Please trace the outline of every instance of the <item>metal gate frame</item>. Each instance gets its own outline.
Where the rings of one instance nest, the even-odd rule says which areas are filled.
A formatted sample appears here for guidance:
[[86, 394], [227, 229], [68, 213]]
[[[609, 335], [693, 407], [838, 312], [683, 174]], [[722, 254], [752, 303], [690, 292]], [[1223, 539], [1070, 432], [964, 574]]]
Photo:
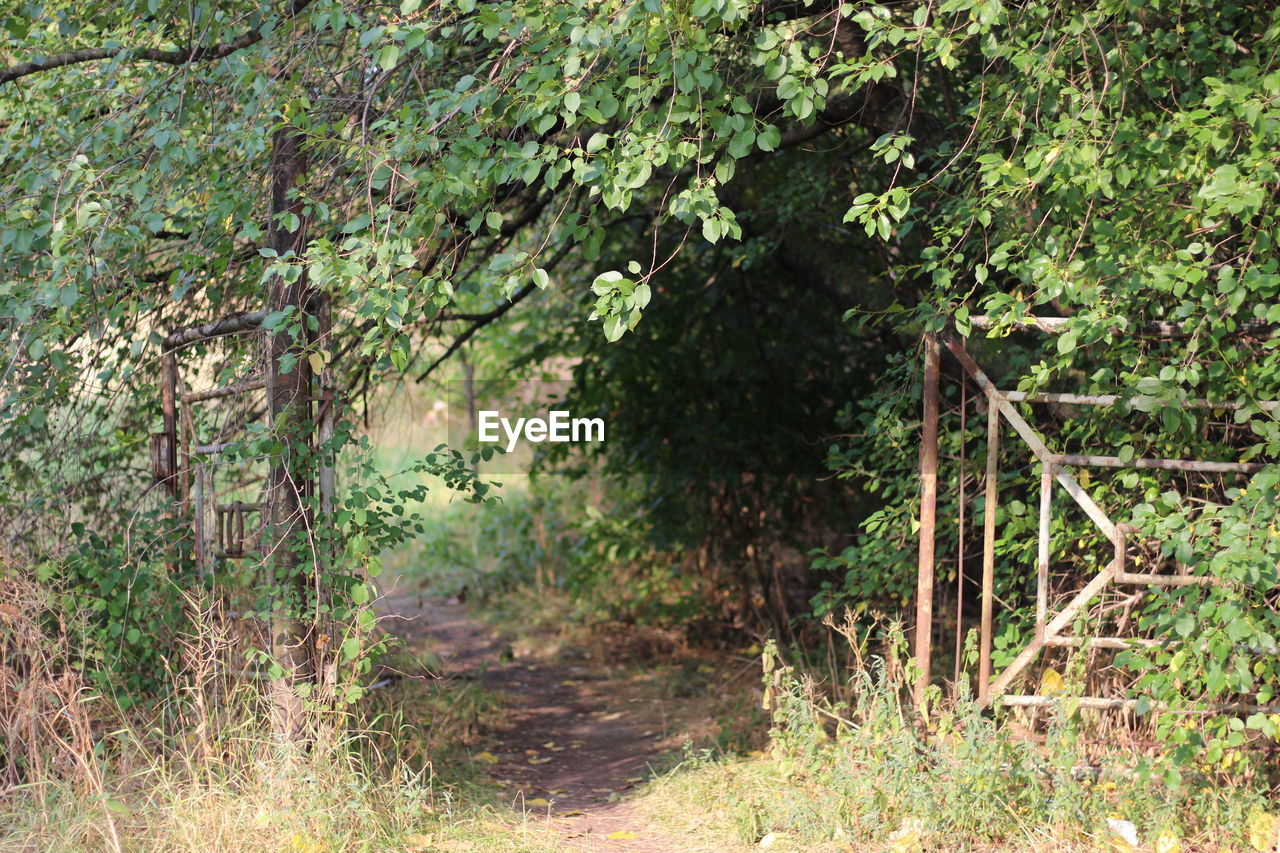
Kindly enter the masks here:
[[[173, 501], [175, 523], [182, 524], [185, 515], [192, 530], [196, 568], [203, 576], [212, 573], [214, 560], [240, 559], [252, 556], [254, 551], [245, 549], [246, 533], [245, 515], [257, 512], [260, 519], [270, 517], [270, 496], [264, 502], [218, 504], [212, 488], [215, 461], [200, 461], [193, 457], [216, 456], [226, 451], [233, 443], [199, 444], [192, 415], [195, 405], [267, 389], [263, 377], [244, 377], [221, 387], [190, 391], [183, 382], [178, 355], [184, 347], [222, 337], [257, 332], [269, 312], [261, 311], [233, 313], [217, 320], [177, 330], [162, 341], [160, 390], [163, 430], [152, 435], [151, 455], [154, 479], [165, 486]], [[316, 444], [323, 445], [335, 435], [337, 398], [333, 367], [328, 363], [315, 377], [315, 389], [309, 399], [320, 406], [314, 416]], [[324, 464], [317, 470], [315, 479], [322, 517], [328, 519], [333, 513], [336, 485], [333, 464]], [[316, 313], [318, 340], [327, 340], [333, 325], [327, 301], [322, 301]]]
[[[923, 418], [920, 470], [922, 486], [919, 537], [915, 653], [921, 671], [915, 687], [916, 706], [923, 707], [925, 690], [930, 682], [935, 556], [940, 364], [944, 345], [985, 396], [988, 402], [978, 689], [979, 704], [985, 707], [996, 701], [1006, 705], [1044, 705], [1054, 701], [1052, 697], [1004, 693], [1016, 678], [1028, 668], [1046, 647], [1083, 647], [1117, 649], [1159, 644], [1154, 640], [1118, 637], [1078, 637], [1063, 633], [1086, 605], [1112, 584], [1163, 586], [1207, 585], [1217, 583], [1213, 577], [1187, 574], [1132, 573], [1126, 569], [1127, 537], [1137, 529], [1111, 520], [1067, 469], [1081, 467], [1160, 469], [1208, 473], [1255, 473], [1264, 466], [1260, 463], [1143, 458], [1122, 459], [1117, 456], [1053, 453], [1042, 435], [1017, 412], [1013, 403], [1111, 406], [1122, 400], [1120, 396], [1006, 391], [998, 388], [967, 351], [964, 339], [950, 329], [942, 334], [924, 334]], [[1038, 535], [1035, 632], [1032, 640], [993, 681], [992, 656], [996, 519], [1000, 425], [1002, 416], [1042, 465]], [[1111, 561], [1057, 612], [1049, 614], [1050, 523], [1055, 482], [1071, 496], [1115, 548]], [[1069, 318], [1033, 318], [1000, 328], [1056, 334], [1065, 328]], [[1082, 697], [1077, 700], [1081, 707], [1104, 709], [1131, 708], [1134, 700]], [[1186, 408], [1236, 410], [1241, 404], [1198, 399], [1184, 402]], [[1157, 323], [1145, 328], [1148, 333], [1166, 337], [1182, 333], [1180, 324]], [[971, 318], [973, 329], [988, 330], [996, 326], [987, 317]], [[1280, 410], [1280, 400], [1258, 404], [1263, 411]], [[1249, 333], [1266, 337], [1270, 327], [1249, 328]]]

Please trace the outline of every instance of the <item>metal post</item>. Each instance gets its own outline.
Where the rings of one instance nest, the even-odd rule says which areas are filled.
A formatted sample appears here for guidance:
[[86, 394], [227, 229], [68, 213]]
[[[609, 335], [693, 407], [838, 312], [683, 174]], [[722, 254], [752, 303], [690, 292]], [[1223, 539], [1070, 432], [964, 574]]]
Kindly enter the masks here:
[[1042, 466], [1038, 543], [1035, 637], [1043, 643], [1045, 637], [1045, 627], [1047, 622], [1050, 550], [1050, 532], [1054, 470], [1053, 463], [1046, 461]]
[[917, 589], [915, 655], [920, 671], [915, 688], [915, 702], [918, 707], [923, 707], [925, 691], [930, 681], [931, 661], [931, 636], [933, 617], [933, 595], [934, 591], [938, 442], [940, 350], [936, 335], [926, 331], [924, 338], [923, 415], [920, 458], [921, 495]]
[[961, 379], [960, 430], [960, 447], [958, 457], [958, 502], [957, 533], [956, 620], [954, 654], [953, 684], [958, 685], [961, 677], [962, 667], [964, 628], [964, 602], [966, 515], [966, 489], [965, 476], [966, 472], [967, 384], [962, 373]]
[[181, 499], [179, 493], [177, 472], [177, 367], [176, 356], [172, 351], [164, 352], [162, 364], [161, 399], [165, 448], [166, 487], [175, 502]]
[[978, 689], [979, 701], [984, 704], [989, 700], [991, 673], [991, 658], [993, 639], [993, 615], [996, 518], [998, 495], [998, 464], [1000, 415], [998, 406], [992, 401], [988, 401], [987, 452], [985, 479], [981, 616]]
[[[171, 498], [169, 519], [172, 526], [171, 543], [179, 541], [177, 533], [181, 518], [181, 499], [177, 469], [177, 378], [178, 370], [176, 356], [172, 351], [165, 351], [162, 356], [161, 397], [164, 443], [161, 449], [165, 478], [164, 485]], [[170, 574], [176, 573], [179, 566], [180, 550], [175, 544], [170, 551], [166, 563]]]
[[204, 468], [204, 463], [196, 463], [194, 472], [193, 497], [195, 552], [196, 564], [198, 572], [202, 578], [207, 578], [209, 571], [206, 552], [205, 507], [206, 502]]
[[317, 315], [318, 325], [317, 336], [320, 346], [331, 353], [317, 379], [320, 403], [319, 424], [317, 438], [320, 449], [320, 465], [318, 474], [319, 508], [324, 528], [322, 539], [325, 543], [322, 556], [326, 565], [331, 565], [336, 556], [336, 545], [332, 538], [332, 525], [336, 491], [335, 468], [331, 445], [335, 436], [337, 400], [336, 386], [332, 361], [335, 350], [332, 340], [332, 310], [328, 296], [321, 293], [318, 297]]

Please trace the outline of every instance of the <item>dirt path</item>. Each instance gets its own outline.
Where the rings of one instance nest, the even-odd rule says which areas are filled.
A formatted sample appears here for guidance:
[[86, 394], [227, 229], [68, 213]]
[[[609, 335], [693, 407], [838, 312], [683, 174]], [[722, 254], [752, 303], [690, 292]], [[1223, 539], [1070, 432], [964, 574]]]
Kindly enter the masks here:
[[720, 848], [699, 846], [688, 838], [674, 838], [644, 818], [627, 800], [638, 784], [651, 777], [654, 766], [680, 747], [681, 733], [673, 718], [680, 710], [609, 667], [580, 661], [515, 656], [499, 635], [469, 615], [463, 605], [401, 594], [385, 601], [385, 611], [397, 616], [385, 625], [412, 647], [424, 649], [443, 660], [446, 677], [471, 679], [510, 698], [512, 709], [507, 722], [495, 734], [496, 745], [475, 756], [506, 791], [512, 809], [545, 816], [566, 841], [565, 849], [611, 851], [681, 851], [687, 853]]

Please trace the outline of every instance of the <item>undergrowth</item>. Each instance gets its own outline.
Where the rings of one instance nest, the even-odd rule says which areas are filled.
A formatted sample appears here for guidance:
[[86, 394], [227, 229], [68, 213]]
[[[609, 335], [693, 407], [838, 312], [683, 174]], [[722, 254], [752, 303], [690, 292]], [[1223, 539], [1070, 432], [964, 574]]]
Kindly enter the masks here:
[[178, 853], [325, 853], [446, 850], [555, 851], [546, 827], [498, 805], [497, 792], [461, 756], [482, 725], [502, 714], [500, 699], [475, 685], [448, 680], [412, 667], [412, 658], [404, 657], [403, 677], [389, 678], [357, 705], [312, 703], [303, 741], [284, 745], [270, 733], [270, 702], [262, 683], [242, 672], [243, 655], [237, 651], [232, 623], [211, 610], [199, 613], [171, 665], [174, 690], [165, 698], [126, 707], [96, 688], [77, 665], [67, 625], [48, 619], [49, 595], [27, 573], [10, 566], [0, 577], [0, 628], [0, 850], [22, 853], [81, 853], [163, 851]]
[[786, 849], [921, 851], [1001, 850], [1240, 851], [1274, 852], [1280, 842], [1276, 805], [1260, 779], [1174, 763], [1159, 752], [1138, 756], [1117, 737], [1111, 746], [1100, 745], [1099, 733], [1110, 731], [1099, 716], [1072, 707], [1068, 689], [1057, 709], [1030, 720], [1005, 711], [992, 715], [966, 694], [946, 704], [936, 691], [928, 727], [909, 700], [914, 664], [901, 653], [906, 643], [895, 628], [881, 655], [853, 655], [854, 665], [845, 683], [820, 685], [811, 674], [786, 663], [776, 644], [770, 642], [763, 651], [765, 699], [772, 721], [769, 751], [748, 758], [728, 757], [709, 751], [692, 753], [648, 793], [643, 807], [664, 821], [730, 833], [743, 843]]

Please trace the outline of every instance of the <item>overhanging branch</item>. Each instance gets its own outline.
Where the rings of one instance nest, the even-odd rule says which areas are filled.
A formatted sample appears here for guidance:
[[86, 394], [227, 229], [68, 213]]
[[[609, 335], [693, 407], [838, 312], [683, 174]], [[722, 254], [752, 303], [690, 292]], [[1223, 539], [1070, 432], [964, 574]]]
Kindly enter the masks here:
[[[9, 66], [0, 72], [0, 85], [40, 72], [73, 65], [113, 58], [125, 54], [134, 59], [178, 66], [219, 59], [259, 42], [264, 38], [262, 28], [257, 28], [246, 31], [233, 40], [204, 47], [194, 46], [172, 50], [121, 47], [109, 48], [90, 48], [53, 55]], [[286, 19], [296, 18], [313, 0], [293, 0], [285, 14]]]

